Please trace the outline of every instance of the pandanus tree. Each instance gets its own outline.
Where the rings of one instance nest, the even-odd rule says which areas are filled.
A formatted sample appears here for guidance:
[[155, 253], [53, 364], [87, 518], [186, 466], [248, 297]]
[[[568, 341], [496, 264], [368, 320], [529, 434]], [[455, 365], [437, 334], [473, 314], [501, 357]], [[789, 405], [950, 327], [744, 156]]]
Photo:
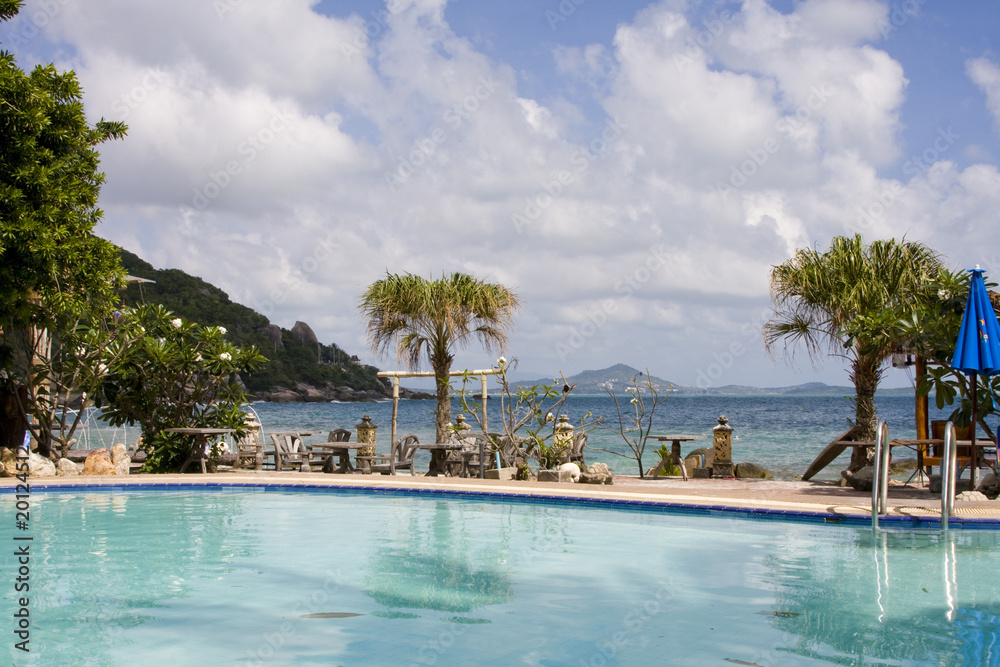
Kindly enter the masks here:
[[416, 371], [425, 354], [435, 376], [437, 401], [436, 434], [437, 442], [447, 442], [451, 412], [449, 376], [455, 347], [464, 347], [475, 338], [489, 351], [502, 351], [506, 344], [514, 313], [519, 306], [518, 296], [504, 286], [486, 282], [465, 274], [457, 273], [430, 280], [411, 274], [388, 274], [370, 285], [360, 300], [359, 309], [366, 319], [369, 343], [376, 354], [383, 355], [394, 348], [399, 360]]
[[[823, 252], [812, 248], [798, 250], [792, 258], [772, 269], [771, 292], [774, 316], [764, 327], [765, 346], [771, 353], [782, 340], [788, 353], [801, 343], [814, 360], [829, 354], [845, 356], [850, 364], [850, 379], [856, 389], [854, 426], [859, 440], [873, 440], [876, 428], [875, 392], [884, 370], [884, 363], [900, 342], [874, 328], [860, 329], [852, 325], [861, 317], [874, 321], [890, 311], [895, 317], [926, 290], [935, 289], [933, 279], [942, 268], [938, 255], [921, 243], [902, 240], [878, 240], [866, 246], [860, 235], [834, 238], [829, 249]], [[867, 452], [856, 449], [849, 468], [857, 469], [866, 463]]]

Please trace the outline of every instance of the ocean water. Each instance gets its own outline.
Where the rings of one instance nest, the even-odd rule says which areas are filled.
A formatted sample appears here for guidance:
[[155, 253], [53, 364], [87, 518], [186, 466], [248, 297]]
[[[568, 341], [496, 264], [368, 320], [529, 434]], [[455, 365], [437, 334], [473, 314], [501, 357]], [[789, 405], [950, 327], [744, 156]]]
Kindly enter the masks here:
[[[653, 422], [653, 434], [706, 435], [706, 440], [684, 443], [683, 454], [699, 447], [711, 447], [712, 429], [724, 414], [733, 428], [733, 462], [749, 461], [765, 466], [779, 478], [792, 478], [801, 474], [826, 445], [849, 428], [854, 412], [850, 397], [824, 395], [804, 396], [766, 395], [762, 396], [670, 396], [656, 411]], [[378, 453], [388, 452], [391, 427], [392, 401], [375, 403], [255, 403], [251, 406], [259, 416], [266, 432], [289, 430], [312, 431], [314, 435], [303, 439], [306, 443], [325, 441], [328, 431], [338, 428], [353, 429], [367, 413], [377, 426]], [[613, 400], [606, 396], [570, 396], [562, 411], [575, 424], [588, 412], [605, 418], [605, 424], [614, 430], [600, 427], [588, 432], [588, 445], [622, 453], [630, 451], [617, 429], [618, 421]], [[400, 400], [397, 421], [397, 437], [414, 432], [422, 442], [433, 442], [435, 400]], [[881, 396], [876, 398], [878, 418], [888, 421], [891, 438], [916, 438], [913, 397], [903, 396]], [[587, 463], [605, 462], [618, 474], [637, 475], [638, 467], [634, 460], [589, 448], [586, 454]], [[849, 461], [850, 453], [846, 452], [816, 478], [835, 479]], [[490, 430], [499, 430], [499, 401], [490, 399], [487, 410]], [[658, 442], [649, 440], [642, 464], [647, 468], [655, 464]], [[935, 410], [932, 402], [931, 419], [945, 418]], [[457, 401], [453, 405], [453, 418], [460, 411]]]

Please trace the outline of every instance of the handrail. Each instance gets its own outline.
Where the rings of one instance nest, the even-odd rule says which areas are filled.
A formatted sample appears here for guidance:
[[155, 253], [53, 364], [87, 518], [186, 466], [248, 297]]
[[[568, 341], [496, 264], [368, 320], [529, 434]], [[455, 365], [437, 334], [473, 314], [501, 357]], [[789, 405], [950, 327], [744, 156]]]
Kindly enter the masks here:
[[887, 492], [889, 472], [889, 456], [891, 448], [889, 444], [889, 435], [888, 424], [884, 421], [880, 421], [877, 426], [876, 433], [875, 455], [873, 463], [872, 486], [872, 526], [873, 530], [878, 530], [878, 515], [887, 513]]
[[957, 461], [956, 432], [954, 422], [948, 421], [945, 427], [944, 447], [941, 464], [941, 524], [942, 530], [948, 530], [948, 521], [954, 510], [955, 476]]

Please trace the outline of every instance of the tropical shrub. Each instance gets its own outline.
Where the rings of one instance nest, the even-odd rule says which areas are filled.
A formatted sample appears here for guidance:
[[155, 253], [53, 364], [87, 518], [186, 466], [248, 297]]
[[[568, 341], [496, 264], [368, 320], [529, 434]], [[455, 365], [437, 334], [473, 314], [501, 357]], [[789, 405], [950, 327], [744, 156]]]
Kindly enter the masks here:
[[114, 426], [137, 425], [141, 428], [147, 458], [143, 471], [162, 472], [179, 470], [191, 449], [190, 436], [163, 432], [168, 428], [236, 428], [236, 437], [244, 436], [245, 416], [240, 407], [248, 399], [238, 374], [255, 371], [265, 360], [254, 347], [239, 348], [226, 340], [226, 330], [221, 327], [204, 327], [177, 317], [161, 306], [140, 306], [124, 316], [134, 320], [142, 335], [112, 366], [104, 385], [106, 403], [102, 417]]

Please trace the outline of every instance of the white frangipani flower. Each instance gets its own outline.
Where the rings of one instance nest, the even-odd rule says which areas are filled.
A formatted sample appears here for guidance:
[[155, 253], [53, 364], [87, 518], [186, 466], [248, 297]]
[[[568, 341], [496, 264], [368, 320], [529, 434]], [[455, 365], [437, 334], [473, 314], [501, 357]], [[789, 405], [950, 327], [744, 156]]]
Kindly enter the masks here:
[[182, 319], [180, 318], [173, 318], [175, 319], [171, 320], [171, 324], [176, 328], [180, 328], [182, 325]]
[[230, 361], [232, 358], [230, 354], [231, 353], [226, 352], [219, 354], [219, 359], [225, 361]]

